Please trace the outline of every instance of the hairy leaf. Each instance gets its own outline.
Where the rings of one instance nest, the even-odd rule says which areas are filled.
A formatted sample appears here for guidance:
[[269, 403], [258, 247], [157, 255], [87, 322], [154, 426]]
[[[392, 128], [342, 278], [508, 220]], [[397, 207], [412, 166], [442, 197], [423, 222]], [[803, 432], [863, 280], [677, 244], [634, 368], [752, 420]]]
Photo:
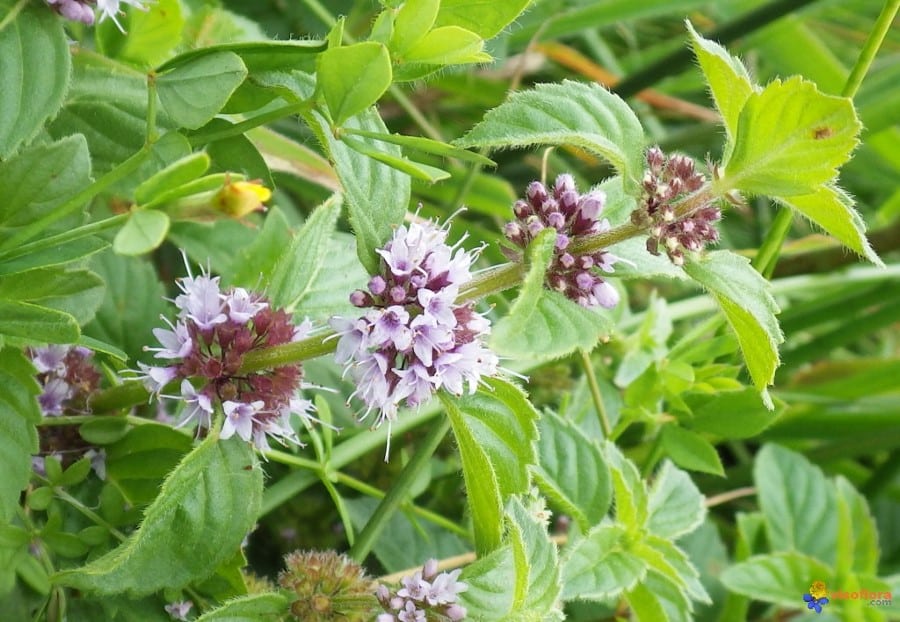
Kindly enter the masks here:
[[643, 130], [637, 118], [625, 102], [602, 87], [564, 80], [561, 84], [539, 84], [532, 90], [514, 93], [509, 100], [486, 114], [483, 120], [456, 143], [461, 147], [524, 147], [534, 145], [570, 145], [598, 154], [611, 162], [622, 176], [627, 193], [631, 194], [637, 191], [643, 167]]
[[564, 600], [608, 600], [616, 597], [624, 591], [630, 589], [645, 578], [647, 570], [647, 564], [628, 549], [626, 531], [621, 525], [603, 524], [594, 528], [582, 538], [575, 542], [564, 552], [562, 561], [563, 595]]
[[759, 555], [725, 569], [720, 578], [729, 590], [757, 600], [774, 603], [791, 608], [799, 608], [804, 606], [802, 595], [812, 582], [818, 580], [828, 583], [832, 576], [832, 570], [823, 562], [795, 551], [763, 555]]
[[517, 589], [512, 611], [520, 611], [537, 616], [544, 620], [562, 619], [562, 613], [556, 606], [561, 591], [560, 576], [556, 546], [550, 539], [545, 527], [537, 521], [522, 504], [518, 498], [513, 498], [507, 511], [517, 576], [517, 585], [521, 582], [524, 588], [520, 593]]
[[706, 515], [703, 496], [687, 473], [676, 468], [670, 462], [666, 461], [656, 475], [649, 494], [649, 519], [646, 527], [652, 533], [663, 538], [677, 539], [695, 530], [703, 521]]
[[668, 457], [683, 468], [723, 476], [724, 472], [719, 456], [711, 443], [697, 433], [673, 424], [664, 426], [661, 432], [661, 441]]
[[377, 102], [391, 84], [392, 78], [391, 60], [387, 49], [382, 43], [370, 41], [342, 47], [330, 48], [318, 57], [317, 76], [318, 84], [330, 112], [332, 120], [339, 125], [351, 117], [361, 113]]
[[19, 504], [21, 492], [28, 484], [31, 474], [31, 456], [38, 451], [38, 440], [35, 425], [40, 421], [41, 415], [36, 397], [41, 391], [35, 379], [35, 370], [20, 351], [8, 347], [0, 350], [0, 385], [3, 389], [0, 399], [0, 468], [5, 475], [0, 480], [0, 522], [5, 525], [9, 524]]
[[289, 609], [291, 603], [285, 595], [278, 593], [258, 593], [244, 596], [228, 601], [218, 608], [208, 611], [198, 618], [195, 622], [263, 622], [267, 620], [280, 620]]
[[495, 36], [520, 15], [531, 2], [531, 0], [442, 0], [436, 22], [437, 26], [444, 26], [451, 25], [460, 26], [480, 35], [484, 39], [489, 39]]
[[875, 575], [878, 570], [878, 563], [880, 554], [878, 529], [866, 499], [849, 481], [839, 475], [836, 481], [836, 499], [838, 511], [838, 527], [836, 552], [837, 562], [836, 566], [843, 569], [850, 568], [861, 574]]

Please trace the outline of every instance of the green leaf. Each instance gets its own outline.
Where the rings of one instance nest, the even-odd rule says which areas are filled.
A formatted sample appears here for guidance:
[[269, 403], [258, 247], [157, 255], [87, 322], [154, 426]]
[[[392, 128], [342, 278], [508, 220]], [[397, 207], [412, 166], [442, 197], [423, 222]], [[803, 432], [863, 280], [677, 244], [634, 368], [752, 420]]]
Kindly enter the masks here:
[[609, 472], [605, 465], [605, 460], [598, 444], [590, 439], [578, 428], [551, 412], [545, 412], [539, 422], [538, 464], [533, 468], [532, 473], [537, 485], [559, 510], [573, 518], [584, 533], [600, 522], [609, 509], [612, 492]]
[[170, 305], [163, 299], [166, 293], [151, 263], [139, 258], [119, 256], [110, 251], [96, 256], [89, 266], [100, 276], [107, 285], [104, 299], [93, 320], [83, 328], [83, 334], [117, 346], [123, 349], [131, 361], [142, 360], [148, 363], [153, 356], [142, 350], [144, 346], [152, 342], [152, 329], [161, 326], [159, 316], [169, 312]]
[[441, 169], [410, 160], [404, 156], [395, 156], [379, 150], [364, 142], [355, 139], [349, 136], [344, 136], [341, 140], [355, 151], [374, 159], [402, 172], [415, 179], [429, 183], [433, 183], [450, 177], [450, 173]]
[[348, 293], [364, 285], [368, 279], [368, 275], [361, 265], [355, 252], [356, 242], [351, 234], [336, 232], [325, 248], [328, 258], [328, 270], [320, 270], [316, 278], [309, 286], [308, 292], [295, 310], [296, 317], [327, 318], [333, 315], [351, 315], [359, 311], [350, 303]]
[[836, 186], [827, 184], [817, 188], [812, 193], [788, 197], [775, 197], [778, 202], [802, 214], [850, 249], [878, 266], [884, 265], [865, 237], [865, 223], [854, 207], [854, 201], [851, 196]]
[[[379, 259], [376, 252], [391, 236], [395, 226], [401, 223], [406, 212], [410, 196], [410, 180], [408, 176], [393, 168], [359, 153], [335, 138], [324, 121], [320, 121], [319, 129], [321, 140], [326, 145], [343, 188], [349, 211], [350, 221], [356, 235], [357, 254], [361, 263], [372, 274], [379, 270]], [[387, 129], [376, 111], [368, 110], [356, 117], [346, 121], [345, 126], [381, 133], [387, 133]], [[401, 155], [399, 147], [390, 145], [383, 145], [378, 149], [389, 155], [397, 157]]]
[[9, 160], [0, 162], [0, 193], [4, 198], [0, 205], [0, 226], [7, 228], [25, 226], [47, 216], [90, 183], [91, 161], [87, 143], [82, 135], [74, 135], [50, 144], [37, 145], [21, 152]]
[[754, 84], [743, 65], [738, 59], [731, 55], [718, 43], [705, 39], [696, 32], [689, 20], [685, 23], [690, 33], [695, 54], [702, 70], [716, 106], [722, 116], [727, 138], [724, 151], [726, 160], [734, 146], [734, 141], [737, 134], [739, 117], [746, 101], [754, 91]]
[[234, 272], [229, 279], [222, 279], [233, 285], [248, 288], [254, 288], [258, 286], [261, 278], [265, 281], [269, 281], [274, 274], [278, 262], [282, 260], [285, 253], [284, 249], [290, 247], [294, 238], [289, 224], [282, 211], [276, 206], [268, 211], [264, 222], [258, 234], [249, 245], [240, 250]]
[[[754, 385], [761, 393], [773, 380], [779, 360], [777, 346], [784, 339], [775, 317], [779, 310], [769, 291], [769, 283], [751, 267], [749, 260], [727, 251], [717, 251], [708, 254], [700, 260], [686, 262], [684, 268], [688, 275], [709, 290], [721, 308], [737, 337]], [[768, 407], [773, 408], [770, 398], [763, 393]]]
[[268, 290], [273, 303], [277, 306], [284, 307], [290, 314], [309, 295], [310, 289], [322, 269], [326, 264], [328, 244], [334, 232], [336, 222], [341, 210], [341, 197], [337, 193], [314, 211], [294, 237], [292, 243], [281, 256], [272, 274]]
[[209, 611], [196, 619], [196, 622], [253, 622], [269, 620], [280, 620], [290, 608], [290, 602], [285, 595], [277, 593], [259, 593], [243, 596], [229, 601], [217, 608]]
[[0, 336], [7, 335], [24, 338], [35, 343], [73, 343], [77, 341], [80, 333], [77, 321], [70, 314], [27, 303], [5, 300], [0, 297]]
[[833, 563], [835, 556], [834, 550], [837, 534], [837, 524], [835, 492], [832, 484], [826, 479], [821, 470], [801, 455], [776, 445], [767, 445], [757, 454], [754, 464], [754, 480], [758, 490], [758, 499], [766, 521], [766, 531], [773, 551], [797, 551], [817, 558], [829, 564]]
[[740, 114], [733, 153], [725, 165], [725, 176], [715, 184], [726, 189], [736, 188], [747, 193], [781, 197], [808, 194], [816, 191], [817, 186], [831, 181], [837, 174], [837, 168], [848, 160], [851, 152], [857, 144], [857, 136], [861, 127], [850, 99], [820, 93], [815, 84], [794, 76], [784, 81], [774, 80], [761, 91], [749, 96]]
[[34, 376], [35, 370], [20, 351], [8, 347], [0, 350], [0, 385], [3, 389], [0, 399], [0, 468], [4, 475], [0, 480], [0, 524], [9, 525], [19, 504], [21, 492], [28, 484], [31, 474], [30, 456], [38, 452], [38, 439], [35, 425], [42, 419], [36, 398], [41, 390]]
[[96, 27], [96, 39], [98, 47], [102, 53], [109, 57], [143, 67], [153, 66], [164, 60], [181, 41], [185, 19], [182, 13], [181, 4], [178, 0], [157, 0], [141, 10], [133, 7], [124, 7], [124, 16], [117, 17], [122, 27], [122, 31], [112, 19], [103, 22]]
[[[45, 268], [0, 277], [0, 300], [4, 299], [37, 305], [64, 313], [70, 316], [80, 325], [90, 320], [101, 303], [105, 284], [98, 276], [86, 270], [67, 270], [60, 268]], [[40, 335], [32, 335], [38, 342], [49, 341]]]
[[23, 272], [41, 267], [56, 267], [89, 257], [104, 250], [109, 247], [109, 243], [97, 236], [90, 236], [77, 240], [47, 247], [41, 250], [20, 254], [21, 249], [17, 249], [13, 254], [13, 258], [0, 261], [0, 276]]
[[[0, 110], [4, 111], [0, 119], [0, 161], [7, 160], [22, 143], [29, 141], [37, 135], [46, 120], [55, 115], [61, 107], [70, 81], [71, 57], [67, 38], [63, 28], [63, 21], [42, 5], [27, 4], [15, 18], [0, 29], [0, 73], [3, 77], [3, 87], [0, 91]], [[0, 4], [0, 13], [5, 15], [14, 9], [15, 2], [4, 0]]]
[[58, 573], [54, 579], [57, 583], [85, 591], [107, 594], [126, 592], [132, 595], [143, 595], [167, 588], [181, 588], [193, 581], [210, 576], [218, 566], [232, 557], [258, 517], [263, 484], [262, 470], [257, 464], [251, 446], [236, 439], [221, 442], [212, 434], [182, 461], [166, 480], [156, 500], [150, 505], [138, 530], [116, 549], [82, 567]]
[[656, 475], [649, 494], [649, 516], [647, 528], [654, 535], [675, 540], [693, 531], [705, 520], [706, 512], [703, 496], [687, 473], [676, 468], [670, 462], [666, 461]]
[[361, 136], [382, 142], [386, 142], [419, 151], [436, 155], [447, 158], [453, 158], [486, 166], [496, 166], [496, 163], [479, 153], [454, 147], [451, 145], [424, 137], [395, 134], [385, 134], [350, 128], [342, 128], [344, 134]]
[[460, 26], [480, 35], [484, 40], [492, 38], [498, 34], [518, 17], [532, 1], [530, 0], [442, 0], [436, 21], [436, 25], [441, 26], [453, 25]]
[[165, 478], [178, 464], [191, 449], [191, 438], [169, 426], [152, 423], [131, 428], [122, 438], [105, 447], [106, 453], [107, 477], [110, 483], [117, 487], [127, 501], [134, 506], [144, 506], [154, 500], [159, 493], [160, 486]]
[[651, 570], [647, 575], [646, 579], [627, 594], [626, 598], [638, 622], [692, 622], [692, 605], [681, 588], [661, 573]]
[[178, 66], [160, 75], [157, 79], [158, 95], [163, 107], [172, 119], [180, 126], [192, 129], [197, 129], [204, 125], [220, 112], [232, 94], [247, 76], [247, 69], [240, 57], [232, 52], [222, 52], [215, 54], [202, 56]]
[[730, 591], [755, 599], [797, 609], [805, 606], [801, 596], [813, 581], [818, 580], [827, 582], [832, 576], [832, 570], [823, 562], [797, 552], [782, 552], [769, 555], [759, 555], [725, 569], [720, 576], [721, 580]]
[[612, 480], [615, 497], [616, 521], [629, 530], [629, 533], [637, 533], [646, 526], [649, 515], [649, 497], [645, 483], [641, 478], [636, 466], [624, 456], [616, 445], [607, 441], [604, 448], [608, 465], [611, 470]]
[[325, 49], [324, 42], [316, 40], [303, 40], [232, 42], [206, 46], [187, 51], [170, 59], [157, 69], [160, 73], [183, 65], [203, 57], [225, 52], [237, 54], [251, 74], [266, 71], [289, 71], [295, 69], [303, 62]]
[[113, 244], [113, 251], [121, 255], [140, 255], [156, 249], [165, 239], [169, 229], [170, 221], [168, 214], [159, 210], [151, 209], [139, 209], [132, 212], [131, 216], [115, 237]]
[[339, 125], [351, 117], [361, 113], [377, 102], [391, 84], [392, 76], [390, 56], [386, 47], [380, 43], [371, 41], [358, 43], [349, 46], [330, 48], [319, 56], [317, 67], [318, 87], [321, 91], [330, 112], [333, 122]]
[[202, 175], [209, 169], [211, 162], [210, 158], [206, 153], [198, 152], [184, 157], [172, 163], [142, 182], [135, 190], [135, 201], [140, 205], [150, 202], [162, 193], [170, 191], [174, 188], [195, 180]]
[[527, 511], [518, 498], [513, 498], [508, 507], [507, 516], [510, 526], [509, 536], [512, 541], [514, 559], [516, 567], [517, 585], [521, 583], [523, 590], [516, 592], [512, 608], [513, 612], [526, 612], [535, 619], [546, 620], [563, 619], [562, 613], [556, 606], [561, 591], [560, 574], [556, 545], [550, 539], [545, 527], [541, 524]]
[[772, 410], [768, 409], [761, 399], [758, 392], [752, 388], [747, 387], [737, 391], [721, 391], [714, 394], [704, 393], [689, 393], [683, 396], [685, 402], [692, 416], [683, 422], [696, 431], [717, 435], [727, 439], [736, 439], [749, 438], [757, 435], [778, 419], [784, 411], [784, 403], [776, 400], [776, 408]]
[[717, 452], [711, 443], [697, 433], [680, 427], [676, 424], [671, 424], [663, 427], [661, 433], [661, 442], [666, 454], [673, 462], [686, 469], [724, 476], [724, 471]]
[[441, 0], [406, 0], [396, 14], [393, 21], [393, 28], [390, 38], [389, 47], [392, 53], [397, 56], [402, 56], [427, 33], [432, 29], [441, 4]]
[[556, 233], [554, 229], [548, 228], [533, 241], [528, 250], [529, 268], [518, 297], [509, 312], [494, 327], [491, 338], [491, 348], [499, 354], [515, 358], [526, 358], [536, 360], [548, 360], [566, 355], [577, 349], [591, 349], [604, 334], [608, 334], [611, 328], [607, 319], [596, 311], [582, 307], [559, 293], [545, 288], [545, 274], [553, 256]]
[[878, 530], [866, 498], [855, 489], [852, 484], [843, 477], [837, 476], [836, 482], [838, 517], [837, 554], [836, 566], [842, 570], [851, 569], [862, 574], [877, 575], [878, 563], [880, 552]]
[[645, 578], [647, 571], [647, 564], [636, 555], [628, 550], [628, 533], [621, 525], [603, 524], [594, 528], [582, 538], [574, 542], [564, 551], [562, 559], [563, 600], [597, 600], [602, 601], [614, 599], [624, 591], [631, 589]]
[[513, 606], [513, 590], [509, 588], [515, 585], [517, 580], [515, 564], [511, 547], [505, 546], [488, 555], [479, 557], [475, 562], [465, 567], [459, 578], [468, 584], [468, 589], [459, 595], [460, 603], [467, 608], [468, 617], [477, 622], [490, 622], [508, 620], [508, 614]]
[[611, 162], [622, 176], [627, 194], [635, 194], [638, 190], [643, 168], [643, 130], [636, 116], [622, 99], [599, 86], [565, 80], [560, 84], [539, 84], [532, 90], [513, 93], [507, 102], [488, 112], [480, 123], [455, 143], [462, 147], [523, 147], [535, 145], [571, 145], [598, 154]]
[[402, 58], [404, 62], [416, 64], [446, 65], [485, 62], [491, 62], [491, 56], [482, 52], [484, 44], [483, 39], [475, 33], [457, 26], [443, 26], [430, 31], [409, 49]]
[[712, 604], [709, 596], [699, 579], [699, 573], [682, 550], [666, 538], [650, 535], [636, 546], [636, 551], [639, 556], [646, 561], [652, 571], [659, 573], [676, 586], [687, 596], [693, 600], [708, 604]]

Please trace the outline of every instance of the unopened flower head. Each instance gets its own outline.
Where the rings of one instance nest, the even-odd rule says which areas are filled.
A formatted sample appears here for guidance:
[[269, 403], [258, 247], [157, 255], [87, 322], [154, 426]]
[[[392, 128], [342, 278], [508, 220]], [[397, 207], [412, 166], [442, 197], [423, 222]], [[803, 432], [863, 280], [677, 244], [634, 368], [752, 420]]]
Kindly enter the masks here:
[[647, 250], [656, 256], [663, 250], [675, 265], [684, 265], [685, 251], [700, 252], [709, 243], [717, 243], [719, 236], [715, 224], [721, 217], [720, 209], [708, 201], [695, 206], [689, 213], [679, 216], [674, 212], [676, 203], [701, 189], [706, 183], [706, 176], [696, 171], [694, 160], [686, 156], [678, 154], [667, 157], [658, 147], [652, 147], [646, 153], [647, 169], [642, 180], [643, 192], [643, 204], [631, 214], [631, 220], [636, 225], [649, 228], [650, 235], [647, 241]]
[[369, 622], [379, 604], [373, 596], [373, 584], [360, 565], [343, 555], [330, 551], [295, 551], [285, 557], [286, 569], [279, 575], [278, 582], [281, 587], [297, 596], [291, 600], [290, 618], [306, 622], [342, 621], [347, 622]]
[[469, 585], [458, 580], [461, 570], [457, 569], [450, 572], [438, 573], [438, 563], [433, 559], [426, 562], [421, 570], [401, 579], [401, 587], [395, 590], [391, 590], [380, 584], [375, 595], [385, 612], [377, 617], [377, 622], [411, 622], [421, 620], [448, 620], [452, 622], [464, 620], [468, 611], [457, 603], [458, 594], [467, 590]]
[[[599, 275], [603, 273], [612, 273], [618, 258], [604, 250], [586, 254], [573, 254], [568, 250], [573, 237], [606, 232], [610, 229], [608, 220], [600, 217], [607, 197], [598, 189], [580, 195], [571, 175], [563, 174], [558, 176], [551, 190], [536, 180], [528, 185], [525, 200], [518, 200], [513, 208], [516, 219], [505, 226], [504, 233], [508, 240], [523, 250], [545, 229], [556, 229], [555, 253], [546, 276], [546, 285], [585, 307], [601, 306], [610, 309], [618, 303], [619, 295], [616, 289]], [[508, 254], [514, 259], [518, 259], [521, 253], [517, 251]]]
[[472, 303], [460, 304], [456, 302], [461, 286], [471, 280], [471, 270], [476, 254], [446, 244], [447, 231], [430, 222], [414, 223], [397, 228], [385, 247], [377, 252], [381, 258], [381, 272], [369, 280], [367, 289], [354, 291], [349, 298], [353, 304], [368, 311], [360, 318], [332, 318], [331, 325], [340, 334], [336, 355], [337, 362], [348, 366], [358, 386], [354, 394], [366, 404], [366, 415], [374, 409], [379, 413], [376, 425], [394, 420], [400, 405], [415, 406], [427, 401], [435, 391], [443, 388], [453, 394], [474, 393], [481, 378], [497, 373], [497, 358], [481, 341], [490, 331], [489, 321], [475, 310]]
[[[263, 450], [268, 449], [267, 437], [300, 444], [291, 424], [292, 415], [311, 420], [312, 403], [297, 395], [302, 379], [302, 369], [299, 363], [254, 373], [240, 372], [245, 355], [249, 352], [290, 342], [305, 337], [310, 328], [307, 322], [296, 328], [285, 311], [273, 308], [263, 296], [238, 288], [221, 291], [218, 278], [204, 272], [195, 277], [190, 272], [177, 283], [181, 293], [174, 301], [179, 310], [176, 322], [153, 331], [161, 346], [149, 348], [164, 365], [152, 366], [141, 364], [141, 376], [148, 388], [162, 397], [176, 399], [184, 405], [180, 425], [194, 423], [201, 429], [209, 428], [216, 405], [220, 406], [225, 416], [220, 438], [226, 439], [236, 435]], [[160, 394], [166, 385], [180, 380], [180, 395], [172, 396]]]

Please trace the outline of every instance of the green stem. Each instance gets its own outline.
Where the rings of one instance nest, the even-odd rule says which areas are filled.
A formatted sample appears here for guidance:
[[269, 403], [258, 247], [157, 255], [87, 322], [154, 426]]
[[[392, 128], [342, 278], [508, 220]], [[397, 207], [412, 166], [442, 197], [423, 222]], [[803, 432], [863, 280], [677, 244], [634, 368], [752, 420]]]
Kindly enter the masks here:
[[887, 0], [867, 39], [842, 92], [843, 96], [851, 98], [855, 96], [865, 76], [869, 69], [876, 54], [888, 32], [900, 5], [900, 0]]
[[604, 438], [609, 439], [612, 433], [612, 429], [603, 399], [600, 391], [592, 361], [588, 352], [581, 350], [580, 352], [582, 365], [588, 384], [589, 388], [598, 416]]
[[[817, 0], [778, 0], [752, 11], [741, 17], [710, 32], [706, 37], [717, 41], [723, 45], [748, 34], [788, 14], [816, 1]], [[682, 46], [619, 83], [611, 90], [624, 98], [632, 96], [667, 76], [675, 74], [693, 62], [693, 50], [687, 46]]]
[[19, 0], [10, 10], [8, 14], [0, 21], [0, 32], [6, 28], [18, 15], [23, 10], [30, 0]]
[[752, 261], [753, 267], [765, 277], [770, 277], [777, 263], [781, 248], [790, 230], [793, 219], [793, 213], [790, 207], [780, 206], [777, 211], [770, 228], [763, 242]]
[[300, 113], [310, 109], [311, 105], [305, 101], [292, 104], [261, 114], [219, 130], [203, 132], [191, 135], [188, 139], [192, 147], [201, 146], [216, 141], [240, 135], [255, 128], [291, 115]]
[[8, 260], [65, 244], [77, 240], [85, 238], [115, 227], [127, 220], [129, 216], [128, 214], [120, 214], [66, 231], [55, 235], [22, 245], [15, 249], [3, 254], [3, 259]]
[[39, 234], [52, 224], [79, 209], [97, 195], [137, 170], [150, 153], [150, 145], [144, 145], [140, 150], [91, 185], [77, 193], [71, 198], [43, 217], [24, 227], [0, 245], [0, 253], [10, 250]]
[[449, 430], [450, 426], [450, 419], [444, 416], [429, 431], [416, 452], [400, 474], [359, 535], [355, 543], [348, 553], [350, 557], [358, 562], [362, 563], [371, 550], [377, 538], [397, 509], [401, 506], [413, 484], [427, 464]]

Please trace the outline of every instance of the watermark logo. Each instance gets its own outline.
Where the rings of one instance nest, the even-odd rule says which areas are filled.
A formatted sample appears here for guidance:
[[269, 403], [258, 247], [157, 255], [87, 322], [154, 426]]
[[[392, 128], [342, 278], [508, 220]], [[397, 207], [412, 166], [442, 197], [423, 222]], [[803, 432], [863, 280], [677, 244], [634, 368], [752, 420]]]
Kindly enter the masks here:
[[803, 599], [808, 609], [820, 614], [826, 605], [833, 600], [851, 600], [862, 601], [873, 607], [888, 606], [892, 605], [892, 596], [891, 592], [860, 589], [852, 591], [838, 590], [828, 591], [824, 582], [816, 580], [812, 583], [807, 593], [803, 594]]

